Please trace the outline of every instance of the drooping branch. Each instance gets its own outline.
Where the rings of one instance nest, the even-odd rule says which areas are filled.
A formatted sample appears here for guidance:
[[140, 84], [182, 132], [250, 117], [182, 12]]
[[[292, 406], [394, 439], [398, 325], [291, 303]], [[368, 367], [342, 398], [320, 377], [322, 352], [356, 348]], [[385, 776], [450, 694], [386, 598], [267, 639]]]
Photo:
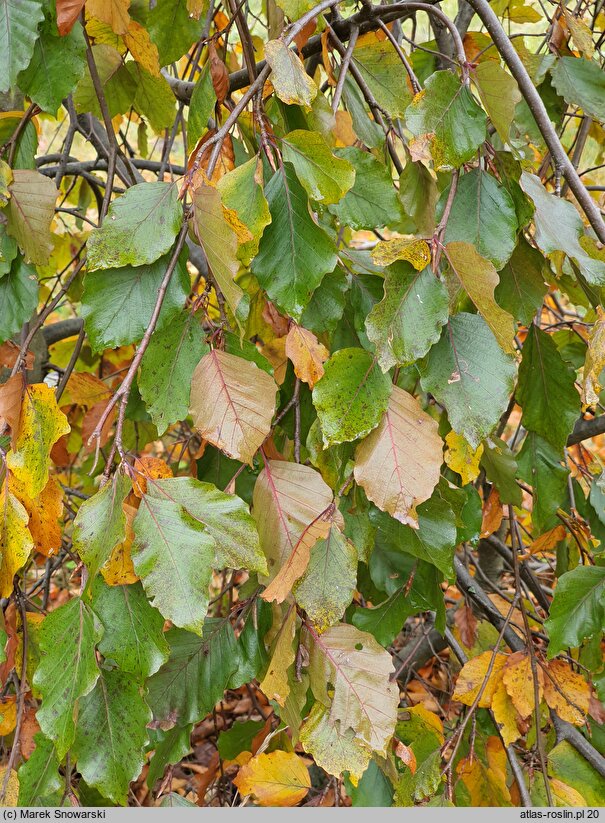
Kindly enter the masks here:
[[551, 122], [543, 101], [515, 49], [505, 32], [497, 16], [486, 0], [468, 0], [485, 26], [504, 61], [517, 81], [519, 89], [530, 109], [554, 161], [557, 170], [564, 175], [573, 193], [600, 241], [605, 243], [605, 223], [597, 205], [584, 186], [577, 171], [561, 143], [554, 127]]

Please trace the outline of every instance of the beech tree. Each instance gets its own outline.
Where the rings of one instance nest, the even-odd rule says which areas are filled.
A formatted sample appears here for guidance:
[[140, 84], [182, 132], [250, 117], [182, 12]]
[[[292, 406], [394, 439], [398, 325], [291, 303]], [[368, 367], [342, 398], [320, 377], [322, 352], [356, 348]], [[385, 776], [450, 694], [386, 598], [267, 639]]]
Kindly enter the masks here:
[[517, 0], [382, 3], [362, 0], [0, 0], [0, 594], [3, 612], [0, 646], [1, 801], [14, 805], [373, 805], [596, 806], [605, 804], [605, 543], [604, 288], [605, 10], [600, 0], [580, 0], [574, 5]]

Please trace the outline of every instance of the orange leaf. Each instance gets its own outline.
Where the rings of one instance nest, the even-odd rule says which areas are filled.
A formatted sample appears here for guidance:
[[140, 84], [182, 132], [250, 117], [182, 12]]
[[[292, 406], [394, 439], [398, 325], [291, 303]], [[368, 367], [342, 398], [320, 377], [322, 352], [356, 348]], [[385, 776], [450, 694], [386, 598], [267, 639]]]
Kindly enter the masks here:
[[416, 756], [411, 748], [400, 741], [397, 741], [395, 748], [395, 755], [407, 766], [408, 766], [412, 774], [415, 774], [417, 766]]
[[503, 519], [503, 509], [500, 501], [500, 497], [497, 489], [493, 486], [486, 502], [483, 508], [483, 516], [481, 530], [481, 537], [486, 537], [497, 531]]
[[57, 27], [60, 35], [65, 36], [70, 32], [84, 6], [85, 0], [56, 0]]
[[[0, 347], [0, 366], [12, 369], [15, 364], [20, 352], [20, 347], [15, 344], [12, 340], [6, 340]], [[25, 368], [29, 370], [33, 368], [35, 357], [34, 353], [28, 350], [26, 353], [24, 360]]]
[[541, 535], [533, 542], [529, 548], [529, 553], [532, 554], [549, 551], [555, 548], [560, 541], [565, 538], [566, 532], [565, 526], [560, 524]]
[[293, 364], [296, 376], [310, 386], [311, 390], [324, 373], [323, 363], [328, 359], [329, 353], [325, 346], [319, 342], [314, 334], [303, 327], [293, 324], [288, 333], [285, 346], [286, 354]]
[[13, 448], [17, 437], [21, 412], [23, 393], [24, 395], [25, 384], [21, 374], [17, 374], [8, 379], [4, 384], [0, 386], [0, 428], [6, 423], [10, 428]]
[[223, 103], [228, 93], [229, 87], [229, 74], [227, 68], [224, 63], [219, 57], [217, 53], [215, 43], [211, 41], [208, 48], [210, 68], [210, 74], [217, 100], [219, 105]]
[[163, 459], [148, 455], [144, 455], [134, 461], [134, 466], [135, 476], [133, 480], [133, 490], [135, 495], [140, 498], [147, 492], [147, 479], [156, 479], [169, 478], [173, 477], [173, 472]]
[[110, 27], [115, 34], [124, 35], [129, 30], [130, 18], [128, 11], [130, 4], [130, 0], [86, 0], [86, 8], [88, 13]]

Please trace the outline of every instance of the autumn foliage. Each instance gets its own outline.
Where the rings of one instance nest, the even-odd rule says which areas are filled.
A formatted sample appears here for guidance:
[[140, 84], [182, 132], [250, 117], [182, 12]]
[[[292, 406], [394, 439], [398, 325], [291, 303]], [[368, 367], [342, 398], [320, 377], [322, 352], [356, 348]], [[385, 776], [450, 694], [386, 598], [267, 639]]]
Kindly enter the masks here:
[[605, 14], [597, 1], [567, 6], [523, 0], [376, 3], [352, 0], [0, 0], [0, 802], [24, 806], [175, 805], [344, 806], [597, 806], [605, 804], [605, 464], [602, 374], [605, 367], [605, 72]]

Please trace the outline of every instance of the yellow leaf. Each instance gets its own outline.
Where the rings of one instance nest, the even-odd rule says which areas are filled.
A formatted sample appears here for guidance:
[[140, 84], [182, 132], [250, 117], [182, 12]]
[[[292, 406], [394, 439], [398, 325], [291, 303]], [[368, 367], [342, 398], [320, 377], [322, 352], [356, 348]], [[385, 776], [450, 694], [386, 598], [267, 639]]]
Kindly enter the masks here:
[[128, 32], [130, 21], [130, 17], [128, 11], [130, 4], [130, 0], [86, 0], [86, 11], [91, 15], [109, 26], [115, 34], [123, 35]]
[[323, 363], [329, 358], [329, 351], [317, 339], [313, 333], [293, 323], [286, 338], [285, 349], [286, 354], [293, 364], [296, 376], [309, 385], [311, 390], [324, 373]]
[[50, 557], [56, 553], [61, 545], [62, 532], [59, 520], [63, 513], [63, 491], [55, 478], [50, 477], [42, 492], [33, 499], [26, 494], [24, 484], [11, 474], [9, 478], [9, 487], [11, 491], [21, 502], [29, 515], [28, 527], [35, 544], [35, 549], [46, 557]]
[[290, 691], [287, 671], [295, 660], [294, 640], [296, 625], [296, 612], [295, 608], [290, 608], [272, 645], [270, 662], [265, 675], [260, 685], [260, 689], [270, 700], [274, 700], [283, 707]]
[[104, 400], [108, 400], [111, 395], [111, 391], [103, 381], [95, 375], [84, 372], [73, 372], [68, 381], [60, 403], [63, 407], [75, 404], [88, 409]]
[[550, 778], [550, 786], [555, 799], [560, 801], [554, 805], [561, 806], [565, 806], [580, 807], [589, 805], [584, 797], [574, 788], [556, 778]]
[[[535, 709], [534, 688], [534, 680], [532, 672], [530, 655], [521, 651], [509, 655], [502, 673], [502, 679], [509, 695], [515, 707], [523, 719], [529, 717]], [[536, 662], [536, 672], [538, 684], [538, 694], [541, 701], [543, 691], [543, 676], [541, 668]]]
[[501, 672], [507, 660], [507, 656], [501, 653], [496, 653], [491, 671], [488, 676], [488, 672], [494, 653], [491, 651], [487, 651], [470, 660], [465, 664], [460, 672], [453, 695], [453, 699], [471, 707], [477, 697], [483, 684], [487, 679], [487, 682], [477, 706], [483, 708], [489, 708], [496, 690], [500, 681]]
[[458, 473], [461, 477], [463, 486], [473, 481], [478, 477], [480, 469], [479, 464], [484, 448], [482, 443], [474, 451], [467, 440], [461, 435], [452, 430], [446, 436], [445, 440], [448, 447], [445, 453], [445, 461], [449, 468]]
[[17, 498], [8, 489], [8, 484], [5, 482], [0, 493], [0, 555], [1, 559], [0, 572], [0, 597], [9, 597], [13, 590], [13, 577], [24, 565], [32, 551], [34, 544], [27, 526], [29, 518], [27, 511]]
[[159, 56], [157, 47], [150, 37], [148, 30], [134, 20], [130, 20], [127, 31], [123, 35], [123, 40], [133, 57], [141, 66], [144, 69], [152, 75], [158, 77], [160, 76]]
[[9, 468], [22, 484], [25, 493], [30, 498], [35, 498], [44, 488], [49, 480], [48, 463], [51, 449], [55, 442], [71, 430], [66, 417], [58, 408], [53, 390], [44, 384], [34, 384], [27, 387], [23, 400], [18, 434], [13, 449], [7, 455], [7, 464]]
[[5, 206], [8, 202], [10, 195], [9, 187], [13, 180], [13, 176], [12, 171], [9, 165], [3, 161], [0, 160], [0, 207]]
[[187, 10], [192, 17], [198, 20], [206, 7], [206, 0], [187, 0]]
[[260, 754], [252, 758], [246, 765], [241, 767], [233, 781], [242, 795], [254, 795], [260, 806], [288, 807], [295, 806], [306, 796], [311, 785], [308, 769], [301, 758], [292, 752], [278, 751], [267, 754]]
[[444, 734], [443, 723], [440, 717], [426, 708], [422, 703], [420, 703], [414, 706], [410, 706], [405, 709], [406, 713], [417, 716], [422, 720], [423, 724], [432, 729], [436, 732], [440, 740], [440, 744], [443, 744], [445, 739]]
[[[18, 805], [19, 787], [19, 779], [16, 771], [11, 769], [6, 788], [6, 790], [3, 801], [3, 805], [7, 807], [15, 807]], [[3, 787], [6, 773], [6, 767], [2, 767], [0, 770], [0, 787]]]
[[136, 582], [140, 579], [135, 573], [131, 555], [131, 548], [134, 537], [132, 525], [138, 510], [134, 507], [124, 502], [123, 509], [126, 516], [126, 538], [124, 542], [117, 545], [113, 550], [109, 559], [100, 570], [105, 582], [110, 586], [127, 585]]
[[396, 386], [393, 386], [387, 409], [380, 424], [361, 442], [356, 451], [354, 472], [355, 480], [364, 490], [371, 501], [402, 523], [418, 528], [416, 506], [430, 497], [439, 479], [442, 460], [442, 444], [436, 421], [422, 410], [419, 403], [412, 395]]
[[601, 386], [598, 381], [601, 372], [605, 366], [605, 313], [599, 305], [597, 309], [598, 317], [589, 336], [588, 346], [583, 373], [582, 386], [582, 401], [585, 407], [592, 406], [598, 403]]
[[471, 805], [479, 807], [504, 806], [511, 805], [510, 793], [506, 785], [505, 778], [500, 770], [485, 766], [476, 755], [471, 761], [470, 756], [461, 760], [458, 764], [456, 770], [469, 793], [471, 798]]
[[379, 266], [387, 266], [399, 260], [404, 260], [412, 264], [417, 271], [421, 271], [430, 263], [431, 255], [429, 247], [426, 241], [417, 239], [413, 237], [401, 237], [388, 240], [379, 241], [372, 251], [372, 258], [374, 263]]
[[557, 713], [560, 718], [578, 726], [583, 724], [589, 708], [591, 691], [589, 685], [581, 674], [572, 670], [571, 666], [563, 660], [556, 659], [548, 662], [544, 678], [544, 695], [547, 705]]
[[508, 694], [504, 683], [500, 681], [492, 697], [491, 707], [494, 717], [506, 746], [510, 745], [518, 739], [521, 735], [517, 722], [518, 713]]
[[491, 262], [480, 255], [472, 244], [458, 241], [446, 244], [445, 251], [450, 267], [449, 280], [455, 277], [476, 307], [493, 333], [502, 349], [509, 354], [515, 354], [514, 338], [517, 327], [513, 317], [495, 302], [494, 291], [499, 282], [499, 275]]
[[589, 26], [581, 19], [574, 16], [568, 9], [564, 8], [565, 21], [575, 45], [580, 52], [587, 58], [592, 59], [595, 49], [592, 32]]
[[0, 737], [11, 734], [16, 725], [17, 711], [17, 704], [15, 696], [10, 696], [3, 698], [0, 702]]
[[288, 360], [286, 353], [286, 335], [272, 340], [264, 344], [261, 350], [263, 355], [269, 362], [273, 368], [274, 372], [273, 376], [278, 386], [281, 386], [285, 380]]

